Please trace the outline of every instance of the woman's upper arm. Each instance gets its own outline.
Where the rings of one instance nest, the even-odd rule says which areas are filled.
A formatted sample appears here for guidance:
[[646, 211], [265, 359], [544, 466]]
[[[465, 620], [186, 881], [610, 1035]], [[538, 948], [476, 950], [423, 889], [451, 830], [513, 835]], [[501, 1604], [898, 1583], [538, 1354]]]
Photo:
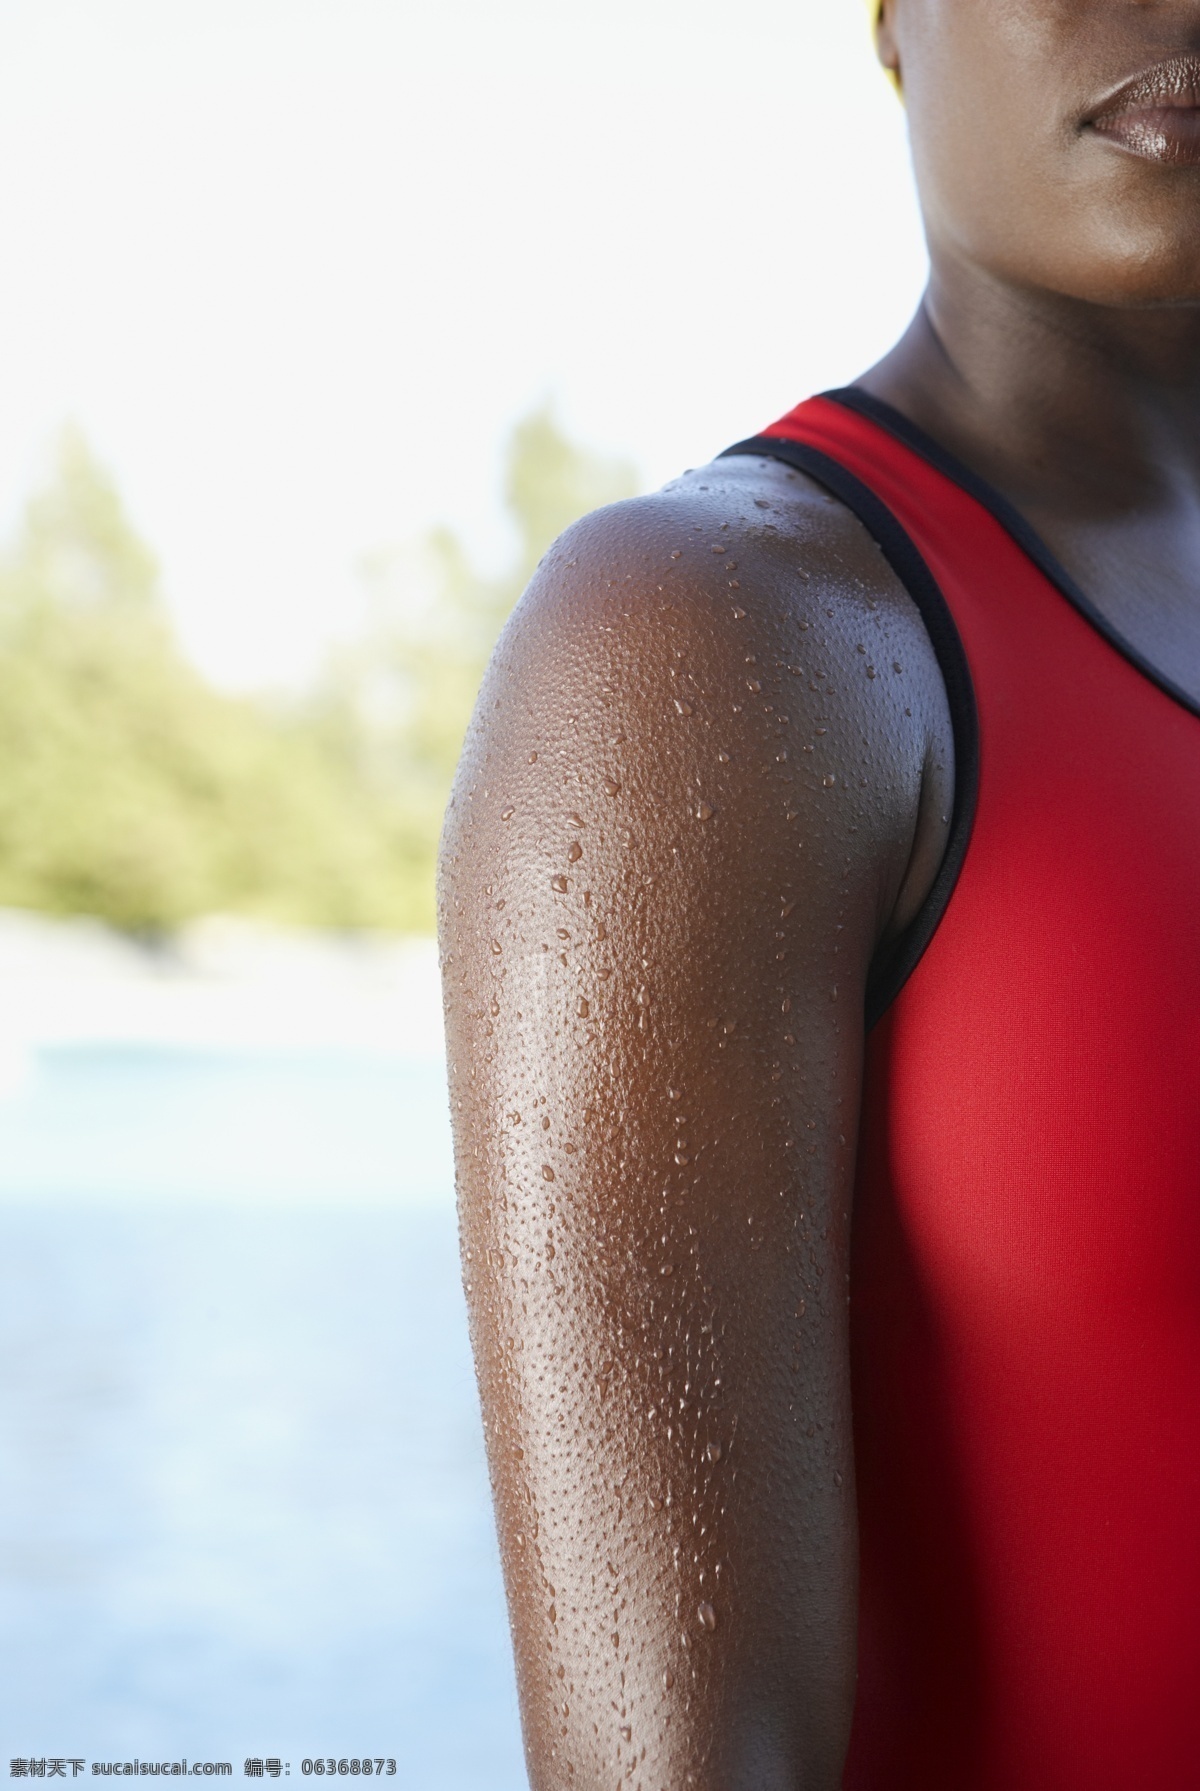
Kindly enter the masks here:
[[912, 622], [849, 518], [820, 511], [804, 489], [775, 511], [738, 478], [620, 507], [576, 527], [550, 555], [503, 639], [485, 684], [446, 826], [441, 883], [448, 1033], [466, 1277], [534, 1788], [836, 1785], [854, 1686], [855, 1540], [847, 1339], [848, 1229], [858, 1112], [866, 970], [911, 856], [927, 748], [925, 713], [877, 690], [865, 671]]

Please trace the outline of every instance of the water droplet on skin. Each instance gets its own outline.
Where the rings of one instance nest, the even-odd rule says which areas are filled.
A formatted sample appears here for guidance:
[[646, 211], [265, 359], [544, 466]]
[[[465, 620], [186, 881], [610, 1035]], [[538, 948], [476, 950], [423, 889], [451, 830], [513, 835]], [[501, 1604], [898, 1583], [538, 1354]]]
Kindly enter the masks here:
[[596, 931], [595, 936], [598, 941], [603, 942], [607, 937], [607, 931], [606, 924], [602, 921], [596, 923]]
[[621, 1726], [619, 1731], [623, 1740], [628, 1743], [632, 1740], [632, 1726], [627, 1724]]
[[501, 813], [501, 819], [506, 822], [511, 819], [515, 812], [514, 808], [510, 807]]
[[589, 1017], [590, 1011], [590, 1006], [587, 999], [580, 998], [577, 1005], [577, 1011], [578, 1017], [585, 1019]]
[[671, 561], [677, 561], [682, 555], [682, 550], [673, 550], [670, 555]]
[[573, 863], [578, 862], [582, 855], [582, 845], [577, 841], [573, 841], [568, 848], [567, 855], [568, 861]]
[[500, 1006], [497, 1000], [493, 999], [490, 1005], [490, 1011], [493, 1017], [499, 1016], [500, 1011]]
[[621, 785], [615, 780], [611, 778], [604, 779], [603, 787], [605, 794], [611, 797], [616, 797], [620, 792]]
[[493, 940], [491, 946], [492, 953], [500, 956], [502, 949], [500, 942], [496, 940]]
[[542, 1165], [542, 1178], [547, 1182], [553, 1182], [555, 1179], [555, 1173], [553, 1169], [550, 1165]]
[[757, 680], [747, 680], [747, 688], [753, 693], [757, 693], [761, 691], [762, 687], [761, 682]]
[[680, 1166], [686, 1166], [690, 1161], [690, 1157], [684, 1152], [676, 1151], [674, 1158], [675, 1163]]
[[722, 1447], [720, 1443], [716, 1441], [711, 1441], [707, 1446], [706, 1452], [707, 1458], [711, 1463], [718, 1463], [722, 1458]]
[[708, 1632], [714, 1632], [717, 1625], [717, 1616], [714, 1608], [709, 1602], [701, 1602], [698, 1607], [697, 1614], [701, 1626]]
[[839, 1487], [841, 1487], [843, 1483], [843, 1474], [839, 1471], [835, 1471], [834, 1476], [835, 1484]]
[[795, 901], [783, 903], [781, 910], [780, 918], [785, 920], [794, 910], [796, 905]]
[[538, 762], [538, 756], [537, 752], [534, 752], [529, 755], [528, 761], [531, 764]]
[[566, 893], [568, 888], [568, 879], [563, 875], [557, 875], [551, 878], [551, 886], [553, 890], [559, 893]]
[[704, 822], [712, 818], [715, 814], [715, 810], [708, 802], [702, 801], [697, 805], [695, 813], [698, 820]]
[[824, 787], [830, 788], [835, 786], [836, 780], [834, 776], [830, 775], [824, 777], [823, 782]]
[[673, 1274], [673, 1265], [669, 1264], [663, 1264], [660, 1269], [660, 1275], [667, 1278]]
[[548, 1243], [545, 1247], [545, 1255], [548, 1260], [553, 1260], [556, 1255], [556, 1248], [553, 1243]]
[[669, 1692], [673, 1687], [675, 1682], [673, 1674], [670, 1669], [665, 1669], [662, 1676], [664, 1689]]
[[548, 1615], [552, 1625], [556, 1625], [557, 1617], [556, 1606], [552, 1603], [549, 1607]]
[[685, 717], [692, 715], [693, 711], [692, 706], [686, 701], [679, 699], [675, 699], [674, 706], [679, 715]]
[[[735, 607], [732, 611], [733, 619], [744, 619], [746, 612], [741, 607]], [[740, 588], [738, 581], [731, 581], [735, 588]]]

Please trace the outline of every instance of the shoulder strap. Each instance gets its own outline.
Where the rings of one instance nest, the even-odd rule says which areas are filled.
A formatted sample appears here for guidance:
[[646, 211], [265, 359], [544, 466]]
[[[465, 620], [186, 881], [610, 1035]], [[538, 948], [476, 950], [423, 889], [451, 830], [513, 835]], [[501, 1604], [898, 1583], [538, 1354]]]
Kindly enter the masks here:
[[920, 551], [890, 509], [857, 477], [825, 453], [793, 435], [804, 416], [802, 406], [788, 417], [789, 437], [767, 433], [736, 443], [721, 456], [754, 456], [779, 460], [806, 474], [836, 497], [866, 528], [913, 601], [921, 617], [943, 677], [950, 711], [955, 753], [954, 801], [946, 850], [932, 888], [915, 918], [900, 936], [878, 952], [869, 972], [866, 1001], [867, 1027], [874, 1026], [894, 1000], [923, 955], [945, 911], [965, 858], [976, 806], [979, 769], [979, 736], [977, 712], [966, 654], [948, 604]]

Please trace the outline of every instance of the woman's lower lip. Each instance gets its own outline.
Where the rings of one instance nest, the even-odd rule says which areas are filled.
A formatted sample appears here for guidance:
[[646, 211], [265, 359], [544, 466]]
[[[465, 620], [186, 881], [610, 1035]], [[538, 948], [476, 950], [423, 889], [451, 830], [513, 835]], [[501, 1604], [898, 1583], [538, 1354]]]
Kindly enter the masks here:
[[1096, 119], [1092, 126], [1093, 130], [1127, 151], [1142, 158], [1165, 164], [1200, 167], [1200, 107], [1161, 106], [1130, 109]]

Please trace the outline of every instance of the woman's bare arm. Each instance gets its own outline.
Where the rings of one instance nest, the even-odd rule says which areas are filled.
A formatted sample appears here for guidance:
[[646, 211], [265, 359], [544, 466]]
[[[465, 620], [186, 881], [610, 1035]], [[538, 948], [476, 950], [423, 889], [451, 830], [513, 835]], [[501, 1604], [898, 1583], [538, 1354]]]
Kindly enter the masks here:
[[847, 1338], [848, 1231], [859, 1102], [865, 973], [881, 934], [916, 908], [941, 854], [949, 730], [937, 667], [916, 614], [857, 522], [796, 475], [770, 463], [725, 463], [576, 526], [550, 553], [503, 638], [484, 685], [447, 824], [442, 857], [442, 930], [464, 1261], [534, 1791], [832, 1788], [838, 1784], [854, 1698], [856, 1551]]

